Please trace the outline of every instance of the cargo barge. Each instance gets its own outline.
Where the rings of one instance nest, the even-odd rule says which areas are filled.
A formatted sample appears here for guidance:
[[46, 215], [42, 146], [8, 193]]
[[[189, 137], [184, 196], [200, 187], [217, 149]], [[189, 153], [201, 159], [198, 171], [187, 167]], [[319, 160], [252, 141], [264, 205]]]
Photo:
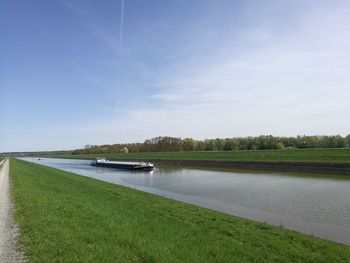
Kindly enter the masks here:
[[153, 164], [148, 162], [131, 162], [113, 161], [102, 158], [98, 158], [90, 163], [92, 166], [103, 167], [119, 169], [128, 170], [138, 170], [149, 171], [153, 170]]

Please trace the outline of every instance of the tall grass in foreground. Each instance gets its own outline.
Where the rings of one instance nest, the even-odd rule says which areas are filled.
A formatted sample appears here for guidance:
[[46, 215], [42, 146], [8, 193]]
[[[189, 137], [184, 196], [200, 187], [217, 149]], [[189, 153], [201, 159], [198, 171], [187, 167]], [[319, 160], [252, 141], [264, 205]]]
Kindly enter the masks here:
[[16, 220], [22, 230], [19, 240], [30, 262], [350, 262], [350, 248], [346, 246], [308, 236], [298, 233], [205, 209], [116, 185], [65, 172], [55, 169], [17, 160], [11, 160], [10, 165], [12, 192], [16, 206]]

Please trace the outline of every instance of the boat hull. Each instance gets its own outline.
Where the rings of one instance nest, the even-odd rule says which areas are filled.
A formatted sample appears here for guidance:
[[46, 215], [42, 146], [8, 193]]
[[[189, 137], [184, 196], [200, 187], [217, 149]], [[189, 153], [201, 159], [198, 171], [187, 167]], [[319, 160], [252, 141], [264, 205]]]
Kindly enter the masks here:
[[153, 170], [153, 165], [141, 164], [133, 164], [121, 163], [103, 162], [95, 162], [90, 164], [93, 166], [100, 167], [112, 168], [116, 169], [129, 170], [136, 170], [149, 171]]

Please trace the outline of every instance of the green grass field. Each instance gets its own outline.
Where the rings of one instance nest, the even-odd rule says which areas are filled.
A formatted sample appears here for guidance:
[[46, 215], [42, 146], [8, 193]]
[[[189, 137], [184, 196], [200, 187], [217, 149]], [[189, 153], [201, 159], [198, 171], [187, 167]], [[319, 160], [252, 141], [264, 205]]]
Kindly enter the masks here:
[[39, 165], [11, 159], [10, 166], [12, 194], [16, 205], [15, 216], [21, 230], [19, 241], [21, 246], [30, 262], [350, 262], [350, 247], [308, 236], [276, 227], [239, 218], [120, 186], [84, 177]]
[[139, 153], [127, 153], [94, 154], [74, 155], [59, 155], [54, 157], [75, 158], [85, 158], [92, 159], [98, 157], [104, 157], [112, 159], [141, 159], [145, 160], [150, 159], [167, 159], [190, 160], [221, 160], [244, 161], [271, 161], [276, 162], [280, 161], [295, 162], [307, 162], [330, 163], [350, 163], [350, 148], [342, 148], [338, 149], [300, 149], [278, 150], [261, 150], [239, 151], [208, 152], [161, 152]]

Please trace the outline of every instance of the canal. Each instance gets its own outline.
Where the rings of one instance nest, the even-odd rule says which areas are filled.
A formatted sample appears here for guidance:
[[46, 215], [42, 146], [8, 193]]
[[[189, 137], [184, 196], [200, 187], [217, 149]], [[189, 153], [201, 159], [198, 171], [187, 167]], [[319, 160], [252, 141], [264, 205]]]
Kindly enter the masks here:
[[215, 210], [241, 217], [247, 218], [302, 232], [341, 243], [350, 244], [350, 178], [338, 176], [317, 175], [275, 172], [256, 172], [209, 170], [190, 168], [163, 166], [157, 167], [151, 172], [139, 172], [117, 170], [108, 168], [99, 168], [90, 166], [89, 160], [56, 159], [44, 158], [40, 160], [36, 158], [19, 158], [21, 159], [109, 182], [125, 186]]

